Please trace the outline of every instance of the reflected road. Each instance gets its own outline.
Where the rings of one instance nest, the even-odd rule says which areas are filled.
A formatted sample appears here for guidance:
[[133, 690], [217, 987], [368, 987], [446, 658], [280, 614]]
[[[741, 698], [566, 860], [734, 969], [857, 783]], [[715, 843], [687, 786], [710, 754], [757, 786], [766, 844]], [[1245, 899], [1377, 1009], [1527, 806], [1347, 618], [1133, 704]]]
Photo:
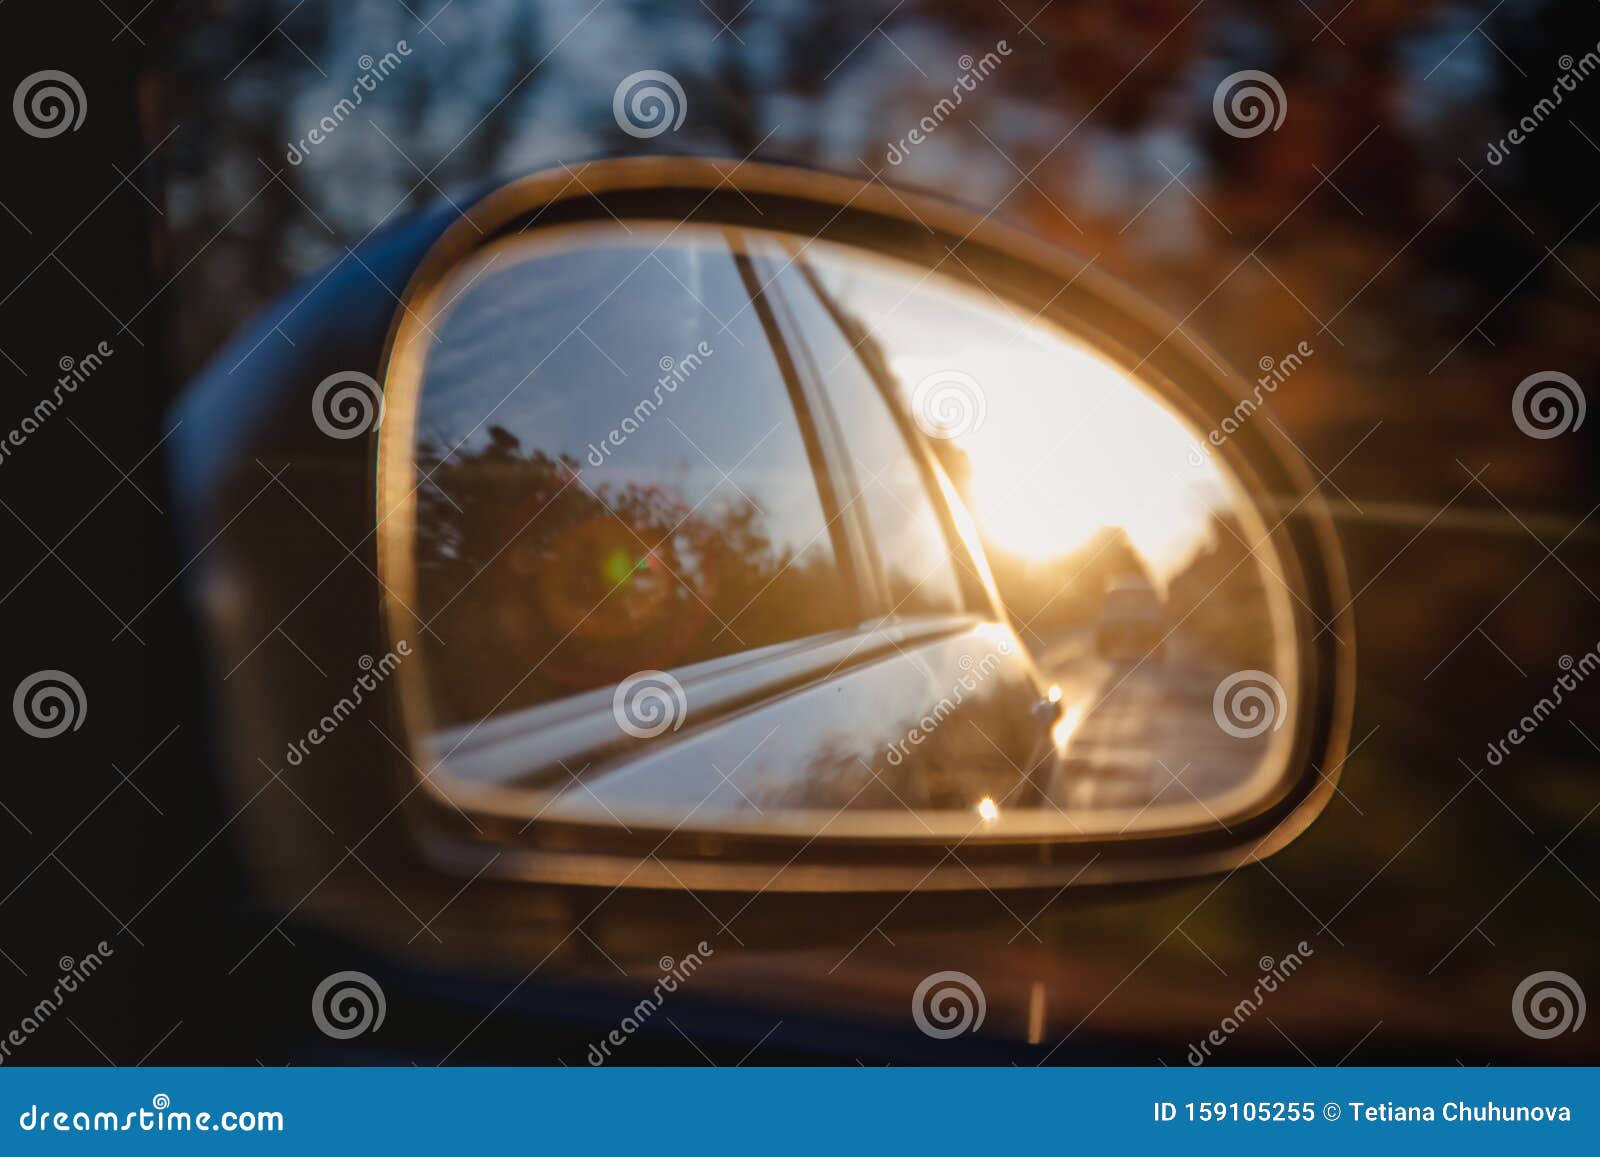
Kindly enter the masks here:
[[1203, 652], [1202, 645], [1179, 628], [1167, 641], [1165, 657], [1123, 662], [1098, 654], [1090, 628], [1063, 633], [1035, 652], [1043, 677], [1060, 685], [1065, 706], [1064, 725], [1069, 731], [1062, 764], [1045, 787], [1050, 800], [1064, 810], [1140, 809], [1160, 804], [1210, 809], [1213, 800], [1250, 778], [1266, 751], [1271, 732], [1251, 739], [1234, 738], [1219, 727], [1212, 713], [1212, 694], [1231, 670]]

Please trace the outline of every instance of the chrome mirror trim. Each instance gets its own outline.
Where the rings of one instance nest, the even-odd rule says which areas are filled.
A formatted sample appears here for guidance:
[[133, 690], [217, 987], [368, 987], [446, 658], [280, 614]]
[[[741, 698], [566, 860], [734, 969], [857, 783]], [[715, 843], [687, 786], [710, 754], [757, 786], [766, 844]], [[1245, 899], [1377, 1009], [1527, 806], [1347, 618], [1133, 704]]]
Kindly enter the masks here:
[[[645, 158], [596, 162], [512, 181], [474, 204], [431, 248], [408, 285], [389, 335], [382, 372], [386, 419], [371, 445], [375, 484], [371, 497], [379, 570], [387, 587], [384, 618], [392, 631], [415, 592], [407, 555], [416, 512], [410, 498], [409, 454], [420, 387], [423, 344], [416, 340], [441, 307], [436, 290], [452, 269], [483, 245], [518, 231], [615, 216], [744, 226], [824, 238], [928, 266], [958, 254], [947, 270], [1083, 336], [1201, 429], [1214, 427], [1249, 389], [1191, 335], [1174, 343], [1182, 325], [1081, 256], [952, 205], [869, 181], [767, 165], [705, 159]], [[1207, 824], [1121, 836], [987, 839], [965, 844], [963, 857], [991, 888], [1010, 888], [1172, 877], [1230, 869], [1275, 852], [1307, 827], [1335, 792], [1353, 710], [1354, 630], [1348, 581], [1332, 520], [1312, 477], [1269, 423], [1251, 423], [1217, 449], [1255, 502], [1291, 512], [1272, 532], [1296, 596], [1303, 699], [1285, 782], [1226, 832]], [[640, 871], [640, 850], [695, 888], [730, 891], [893, 891], [911, 887], [978, 887], [970, 871], [940, 867], [949, 839], [881, 841], [858, 835], [806, 839], [778, 834], [641, 833], [657, 847], [595, 824], [528, 823], [522, 802], [497, 789], [461, 791], [402, 765], [396, 770], [424, 789], [413, 796], [421, 847], [433, 862], [453, 870], [492, 869], [515, 878], [600, 886], [671, 887]], [[420, 672], [407, 667], [397, 680], [401, 717], [411, 723], [427, 719]], [[461, 823], [464, 813], [483, 825], [482, 836]]]

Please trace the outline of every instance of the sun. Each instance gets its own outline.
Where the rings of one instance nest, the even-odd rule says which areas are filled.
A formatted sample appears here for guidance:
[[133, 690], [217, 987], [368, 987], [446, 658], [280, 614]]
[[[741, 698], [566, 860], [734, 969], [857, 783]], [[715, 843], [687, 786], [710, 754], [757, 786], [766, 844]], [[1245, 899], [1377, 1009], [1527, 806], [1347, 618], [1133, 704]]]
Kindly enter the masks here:
[[1195, 453], [1196, 436], [1121, 369], [1074, 342], [1047, 332], [1030, 332], [1008, 341], [979, 340], [932, 356], [897, 356], [891, 366], [903, 381], [916, 382], [937, 371], [934, 362], [983, 367], [972, 375], [986, 395], [982, 422], [952, 438], [971, 466], [966, 492], [974, 518], [989, 542], [1030, 560], [1047, 561], [1081, 547], [1103, 528], [1120, 527], [1154, 572], [1166, 574], [1181, 567], [1211, 533], [1210, 514], [1223, 494], [1222, 481], [1207, 457]]
[[1213, 536], [1213, 514], [1236, 506], [1238, 495], [1202, 448], [1206, 435], [1190, 428], [1131, 373], [1053, 323], [944, 276], [917, 275], [890, 259], [867, 258], [820, 242], [810, 250], [828, 292], [872, 334], [899, 386], [902, 398], [938, 450], [954, 448], [945, 458], [986, 542], [1030, 562], [1050, 562], [1084, 545], [1105, 528], [1121, 528], [1157, 582], [1182, 568]]

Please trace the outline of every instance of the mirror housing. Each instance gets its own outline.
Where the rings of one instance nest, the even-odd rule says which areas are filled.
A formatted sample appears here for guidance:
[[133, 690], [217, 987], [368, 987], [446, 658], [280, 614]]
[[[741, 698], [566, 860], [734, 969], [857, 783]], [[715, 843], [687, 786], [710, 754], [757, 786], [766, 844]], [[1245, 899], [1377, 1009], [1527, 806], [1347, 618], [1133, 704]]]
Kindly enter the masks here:
[[[482, 876], [525, 908], [530, 885], [748, 895], [1000, 891], [1176, 879], [1232, 870], [1281, 849], [1310, 823], [1335, 792], [1352, 713], [1354, 638], [1348, 585], [1337, 539], [1315, 482], [1270, 422], [1244, 423], [1215, 451], [1258, 507], [1278, 521], [1269, 533], [1295, 598], [1299, 697], [1285, 783], [1231, 823], [1133, 833], [893, 838], [675, 829], [661, 834], [539, 818], [516, 793], [492, 787], [466, 791], [421, 757], [409, 736], [422, 685], [390, 629], [402, 594], [392, 581], [404, 518], [382, 442], [416, 384], [418, 304], [457, 265], [493, 239], [563, 225], [617, 219], [790, 232], [946, 272], [1074, 334], [1138, 380], [1195, 429], [1216, 428], [1249, 392], [1246, 383], [1156, 307], [1079, 256], [949, 204], [847, 177], [734, 161], [652, 158], [604, 161], [531, 176], [487, 193], [462, 215], [445, 205], [376, 235], [226, 348], [177, 405], [173, 481], [211, 649], [225, 766], [252, 868], [276, 904], [383, 927], [370, 902], [375, 874], [449, 897]], [[349, 428], [328, 428], [328, 398], [345, 398]]]

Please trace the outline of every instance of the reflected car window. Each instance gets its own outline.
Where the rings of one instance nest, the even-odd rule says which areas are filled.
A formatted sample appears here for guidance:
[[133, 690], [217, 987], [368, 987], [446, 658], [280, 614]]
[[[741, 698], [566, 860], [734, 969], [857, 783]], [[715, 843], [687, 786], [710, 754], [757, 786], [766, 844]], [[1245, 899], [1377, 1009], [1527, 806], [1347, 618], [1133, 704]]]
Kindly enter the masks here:
[[416, 428], [415, 459], [420, 482], [415, 540], [417, 591], [437, 723], [460, 723], [617, 682], [640, 669], [674, 667], [843, 627], [857, 621], [853, 592], [842, 576], [797, 411], [735, 261], [720, 231], [619, 225], [562, 230], [551, 240], [507, 242], [490, 247], [453, 272], [440, 294], [450, 304], [429, 335]]
[[949, 540], [930, 496], [929, 479], [914, 457], [902, 429], [862, 360], [877, 353], [857, 341], [865, 332], [859, 328], [848, 338], [797, 267], [791, 263], [777, 278], [840, 427], [854, 484], [846, 499], [859, 505], [870, 527], [886, 584], [891, 615], [958, 612], [964, 608], [959, 579]]

